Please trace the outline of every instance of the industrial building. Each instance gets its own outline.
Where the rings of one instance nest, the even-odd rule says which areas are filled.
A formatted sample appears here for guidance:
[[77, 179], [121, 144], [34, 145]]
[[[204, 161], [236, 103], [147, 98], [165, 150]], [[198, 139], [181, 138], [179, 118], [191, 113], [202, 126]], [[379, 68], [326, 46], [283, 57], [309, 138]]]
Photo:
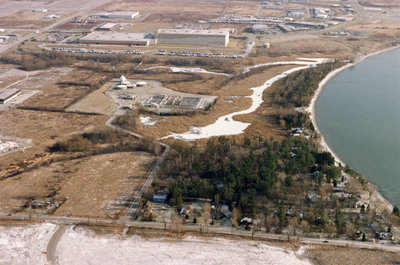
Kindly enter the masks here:
[[39, 13], [45, 13], [49, 11], [46, 9], [35, 9], [33, 10], [32, 11], [32, 12]]
[[139, 16], [139, 12], [127, 12], [118, 11], [114, 12], [106, 12], [94, 14], [93, 16], [96, 16], [101, 18], [116, 19], [133, 19], [138, 16]]
[[112, 31], [117, 30], [121, 28], [120, 24], [116, 23], [113, 23], [109, 22], [111, 23], [106, 23], [97, 28], [96, 30], [108, 31]]
[[204, 30], [182, 29], [159, 29], [157, 32], [157, 44], [172, 44], [191, 45], [214, 46], [219, 46], [226, 47], [229, 43], [229, 34], [230, 34], [228, 29], [220, 29]]
[[0, 104], [4, 104], [13, 99], [22, 93], [20, 89], [2, 89], [4, 90], [0, 90]]
[[153, 38], [153, 34], [140, 33], [136, 33], [114, 32], [93, 32], [82, 38], [78, 41], [82, 44], [95, 45], [115, 45], [138, 46], [149, 46], [149, 40]]

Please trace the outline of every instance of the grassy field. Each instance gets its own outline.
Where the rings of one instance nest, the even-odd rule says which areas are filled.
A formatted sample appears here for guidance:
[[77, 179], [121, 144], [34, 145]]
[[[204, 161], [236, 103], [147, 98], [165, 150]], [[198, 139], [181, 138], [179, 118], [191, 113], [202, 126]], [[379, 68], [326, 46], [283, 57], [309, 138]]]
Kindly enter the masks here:
[[146, 174], [153, 164], [156, 157], [144, 152], [123, 152], [117, 153], [105, 154], [55, 163], [32, 171], [21, 174], [14, 178], [9, 178], [0, 182], [0, 212], [10, 212], [14, 210], [24, 211], [23, 206], [31, 200], [55, 201], [64, 201], [60, 207], [55, 211], [54, 215], [62, 215], [86, 217], [114, 218], [122, 214], [125, 209], [124, 205], [132, 192], [138, 192], [146, 178]]
[[113, 114], [116, 109], [116, 105], [110, 101], [108, 97], [103, 93], [110, 87], [108, 82], [99, 89], [94, 91], [66, 109], [66, 111], [78, 112], [97, 113], [103, 114], [109, 116]]

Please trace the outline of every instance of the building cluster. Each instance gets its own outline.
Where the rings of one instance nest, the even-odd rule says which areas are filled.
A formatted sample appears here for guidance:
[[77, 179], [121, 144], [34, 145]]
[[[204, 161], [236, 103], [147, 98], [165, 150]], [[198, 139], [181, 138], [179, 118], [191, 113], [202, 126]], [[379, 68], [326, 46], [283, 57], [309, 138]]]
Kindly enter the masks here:
[[127, 80], [125, 76], [121, 76], [120, 78], [120, 82], [115, 87], [115, 89], [124, 89], [138, 87], [146, 86], [147, 84], [148, 83], [144, 81], [140, 81], [135, 83], [131, 83], [131, 82]]
[[177, 110], [182, 111], [191, 111], [204, 108], [216, 101], [216, 97], [182, 93], [171, 93], [168, 89], [164, 88], [157, 82], [138, 80], [129, 80], [124, 77], [126, 76], [121, 76], [118, 81], [114, 84], [109, 94], [112, 99], [120, 105], [121, 109], [132, 109], [134, 105], [138, 104], [150, 111], [161, 111], [170, 113]]
[[272, 17], [264, 16], [242, 15], [225, 15], [221, 17], [216, 19], [210, 20], [211, 23], [218, 23], [241, 24], [253, 24], [249, 31], [254, 33], [269, 34], [275, 34], [280, 32], [306, 31], [312, 29], [319, 29], [324, 28], [328, 26], [328, 24], [324, 23], [299, 20], [295, 21], [292, 17]]
[[21, 90], [19, 89], [3, 89], [1, 90], [0, 91], [0, 104], [5, 104], [21, 94]]
[[4, 142], [0, 140], [0, 153], [4, 153], [18, 148], [20, 146], [17, 143], [9, 141], [4, 141]]

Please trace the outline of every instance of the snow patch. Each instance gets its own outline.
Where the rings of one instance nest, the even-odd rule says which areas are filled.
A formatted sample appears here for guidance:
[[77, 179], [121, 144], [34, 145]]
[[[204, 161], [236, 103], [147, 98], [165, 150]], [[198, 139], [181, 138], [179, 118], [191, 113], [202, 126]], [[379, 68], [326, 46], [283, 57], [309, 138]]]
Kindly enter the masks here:
[[0, 226], [0, 264], [46, 264], [46, 254], [45, 254], [48, 242], [57, 228], [56, 225], [48, 223], [43, 223], [45, 224], [13, 226]]
[[153, 120], [152, 121], [151, 117], [145, 116], [140, 116], [139, 118], [141, 123], [145, 125], [154, 125], [158, 122]]
[[272, 246], [259, 242], [243, 240], [209, 239], [210, 240], [193, 237], [187, 237], [181, 240], [175, 239], [158, 238], [146, 239], [136, 236], [129, 237], [123, 241], [119, 236], [99, 235], [87, 230], [69, 228], [62, 237], [57, 247], [58, 261], [62, 264], [164, 264], [272, 264], [276, 265], [285, 264], [296, 264], [300, 265], [311, 264], [309, 261], [298, 259], [293, 250], [279, 247]]

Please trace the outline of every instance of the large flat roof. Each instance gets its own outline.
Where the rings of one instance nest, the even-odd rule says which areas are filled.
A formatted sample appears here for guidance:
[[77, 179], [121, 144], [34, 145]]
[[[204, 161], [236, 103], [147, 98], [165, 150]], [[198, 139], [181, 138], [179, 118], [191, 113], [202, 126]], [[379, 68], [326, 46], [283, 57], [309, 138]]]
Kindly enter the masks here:
[[79, 40], [82, 41], [94, 40], [99, 41], [104, 40], [113, 41], [128, 41], [145, 40], [152, 39], [153, 35], [148, 33], [138, 33], [118, 32], [93, 32], [84, 37]]
[[196, 35], [194, 34], [203, 35], [227, 35], [225, 34], [229, 33], [229, 29], [223, 28], [225, 29], [216, 29], [204, 30], [184, 29], [160, 29], [158, 30], [158, 34], [162, 33], [165, 34], [181, 34]]
[[0, 90], [0, 100], [6, 100], [12, 96], [20, 92], [22, 90], [18, 89], [4, 89]]
[[116, 11], [112, 12], [103, 12], [94, 14], [94, 16], [102, 16], [106, 17], [111, 16], [129, 16], [134, 17], [139, 15], [139, 12], [134, 11], [130, 12], [122, 11]]
[[110, 23], [107, 23], [99, 27], [101, 29], [110, 29], [120, 24], [116, 23], [108, 22]]

